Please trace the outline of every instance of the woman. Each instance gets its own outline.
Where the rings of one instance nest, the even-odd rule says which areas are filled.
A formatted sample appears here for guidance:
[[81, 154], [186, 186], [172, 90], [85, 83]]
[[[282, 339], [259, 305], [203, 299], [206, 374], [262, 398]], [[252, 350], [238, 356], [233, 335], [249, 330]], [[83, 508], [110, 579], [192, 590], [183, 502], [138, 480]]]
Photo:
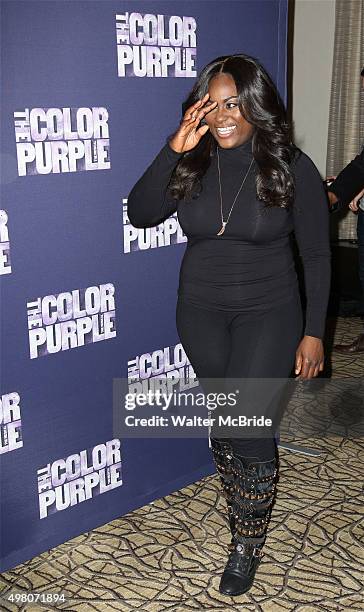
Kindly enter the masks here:
[[[186, 352], [199, 379], [286, 379], [295, 365], [295, 374], [302, 379], [311, 379], [323, 369], [324, 356], [322, 340], [329, 288], [330, 264], [328, 229], [328, 206], [321, 178], [312, 161], [292, 144], [283, 104], [275, 86], [263, 67], [253, 58], [241, 54], [217, 58], [203, 69], [185, 105], [186, 110], [180, 126], [130, 193], [128, 204], [129, 220], [137, 227], [148, 227], [159, 223], [177, 210], [180, 223], [189, 240], [181, 267], [177, 309], [177, 329]], [[232, 596], [244, 593], [251, 587], [262, 552], [273, 501], [278, 469], [275, 440], [272, 434], [259, 438], [211, 438], [212, 451], [226, 500], [232, 537], [231, 550], [220, 584], [220, 592]], [[302, 315], [290, 237], [294, 231], [304, 266], [307, 301], [305, 327], [302, 338]], [[244, 397], [240, 397], [240, 404], [244, 410]]]

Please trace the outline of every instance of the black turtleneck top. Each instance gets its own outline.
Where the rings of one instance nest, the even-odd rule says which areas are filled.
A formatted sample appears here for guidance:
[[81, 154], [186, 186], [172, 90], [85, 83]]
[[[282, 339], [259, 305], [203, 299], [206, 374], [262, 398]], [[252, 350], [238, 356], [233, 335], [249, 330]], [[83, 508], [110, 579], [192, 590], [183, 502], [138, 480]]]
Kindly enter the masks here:
[[[258, 164], [253, 162], [243, 187], [236, 201], [223, 235], [216, 236], [221, 227], [220, 197], [216, 153], [202, 181], [202, 191], [197, 199], [177, 201], [168, 194], [168, 185], [173, 171], [181, 156], [166, 144], [132, 190], [128, 199], [128, 214], [130, 222], [136, 227], [145, 228], [160, 223], [177, 210], [179, 222], [188, 239], [187, 246], [181, 266], [178, 294], [185, 300], [200, 307], [216, 310], [243, 312], [264, 312], [292, 299], [299, 291], [290, 236], [294, 232], [304, 267], [307, 303], [305, 334], [323, 338], [330, 281], [330, 256], [327, 200], [320, 175], [310, 158], [302, 152], [292, 164], [295, 181], [295, 200], [290, 209], [268, 208], [256, 198], [255, 178]], [[219, 148], [224, 221], [226, 220], [237, 192], [253, 158], [250, 141], [232, 149]]]

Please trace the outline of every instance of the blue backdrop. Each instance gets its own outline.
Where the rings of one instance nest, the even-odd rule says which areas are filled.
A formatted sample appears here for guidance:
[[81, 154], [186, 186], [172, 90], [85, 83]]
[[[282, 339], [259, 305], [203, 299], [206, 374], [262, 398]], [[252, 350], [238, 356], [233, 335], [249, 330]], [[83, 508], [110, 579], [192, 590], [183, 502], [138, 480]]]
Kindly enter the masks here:
[[[2, 2], [3, 86], [1, 244], [2, 305], [1, 334], [2, 367], [0, 429], [2, 571], [214, 471], [206, 440], [121, 440], [110, 457], [106, 443], [113, 440], [112, 413], [112, 380], [127, 375], [140, 357], [179, 343], [175, 325], [175, 308], [179, 265], [186, 244], [172, 231], [172, 245], [147, 248], [134, 239], [130, 250], [124, 239], [130, 229], [122, 213], [129, 190], [179, 123], [182, 102], [193, 85], [193, 74], [218, 55], [241, 52], [256, 56], [266, 66], [285, 98], [287, 0], [146, 2], [136, 1], [62, 2]], [[84, 497], [68, 484], [79, 477], [79, 487], [86, 487], [86, 473], [96, 474], [90, 498]], [[151, 76], [132, 75], [146, 66]]]

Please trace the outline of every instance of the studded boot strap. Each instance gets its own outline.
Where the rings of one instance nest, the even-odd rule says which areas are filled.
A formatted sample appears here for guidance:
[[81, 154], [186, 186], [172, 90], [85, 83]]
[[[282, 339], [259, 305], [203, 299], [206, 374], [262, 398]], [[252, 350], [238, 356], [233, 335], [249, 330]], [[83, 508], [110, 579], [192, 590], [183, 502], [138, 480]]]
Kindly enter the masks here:
[[257, 544], [264, 542], [265, 536], [270, 518], [271, 510], [274, 499], [276, 483], [278, 471], [275, 459], [268, 462], [252, 462], [235, 455], [233, 465], [234, 487], [234, 494], [232, 505], [236, 529], [235, 538], [236, 541], [246, 543], [247, 538], [251, 543], [253, 539], [258, 539]]

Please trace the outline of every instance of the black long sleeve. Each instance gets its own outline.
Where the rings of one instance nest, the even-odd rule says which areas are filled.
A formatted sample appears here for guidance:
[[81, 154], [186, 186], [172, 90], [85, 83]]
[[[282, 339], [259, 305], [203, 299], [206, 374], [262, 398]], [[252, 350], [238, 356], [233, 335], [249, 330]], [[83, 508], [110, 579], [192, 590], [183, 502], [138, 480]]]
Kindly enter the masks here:
[[[303, 264], [307, 300], [305, 334], [323, 338], [330, 283], [330, 256], [327, 201], [320, 174], [309, 157], [302, 153], [292, 167], [296, 185], [294, 205], [288, 210], [276, 207], [268, 208], [257, 199], [255, 177], [258, 169], [254, 160], [244, 186], [238, 197], [223, 235], [217, 236], [221, 226], [220, 201], [216, 154], [202, 180], [202, 189], [199, 198], [177, 202], [168, 196], [168, 185], [173, 171], [180, 157], [167, 143], [129, 194], [128, 206], [129, 220], [137, 227], [147, 227], [157, 224], [177, 210], [180, 224], [188, 240], [180, 272], [179, 293], [186, 300], [203, 308], [239, 312], [264, 313], [289, 301], [299, 292], [290, 238], [294, 231]], [[233, 149], [219, 149], [220, 156], [224, 219], [226, 220], [232, 203], [252, 160], [251, 141]]]
[[337, 196], [339, 201], [337, 209], [340, 210], [346, 207], [353, 199], [364, 187], [364, 147], [360, 154], [355, 157], [339, 174], [333, 183], [330, 185], [329, 190]]
[[331, 256], [329, 238], [329, 218], [326, 195], [321, 177], [316, 167], [307, 155], [301, 154], [294, 171], [296, 182], [295, 200], [293, 207], [294, 231], [300, 255], [302, 259], [305, 279], [305, 286], [307, 302], [306, 311], [306, 321], [305, 334], [321, 338], [324, 334], [326, 312], [329, 296], [331, 272]]
[[182, 154], [176, 153], [167, 143], [159, 153], [133, 188], [128, 197], [128, 216], [131, 223], [138, 228], [144, 228], [153, 226], [159, 224], [177, 210], [177, 201], [168, 197], [168, 186], [171, 176], [176, 165]]

